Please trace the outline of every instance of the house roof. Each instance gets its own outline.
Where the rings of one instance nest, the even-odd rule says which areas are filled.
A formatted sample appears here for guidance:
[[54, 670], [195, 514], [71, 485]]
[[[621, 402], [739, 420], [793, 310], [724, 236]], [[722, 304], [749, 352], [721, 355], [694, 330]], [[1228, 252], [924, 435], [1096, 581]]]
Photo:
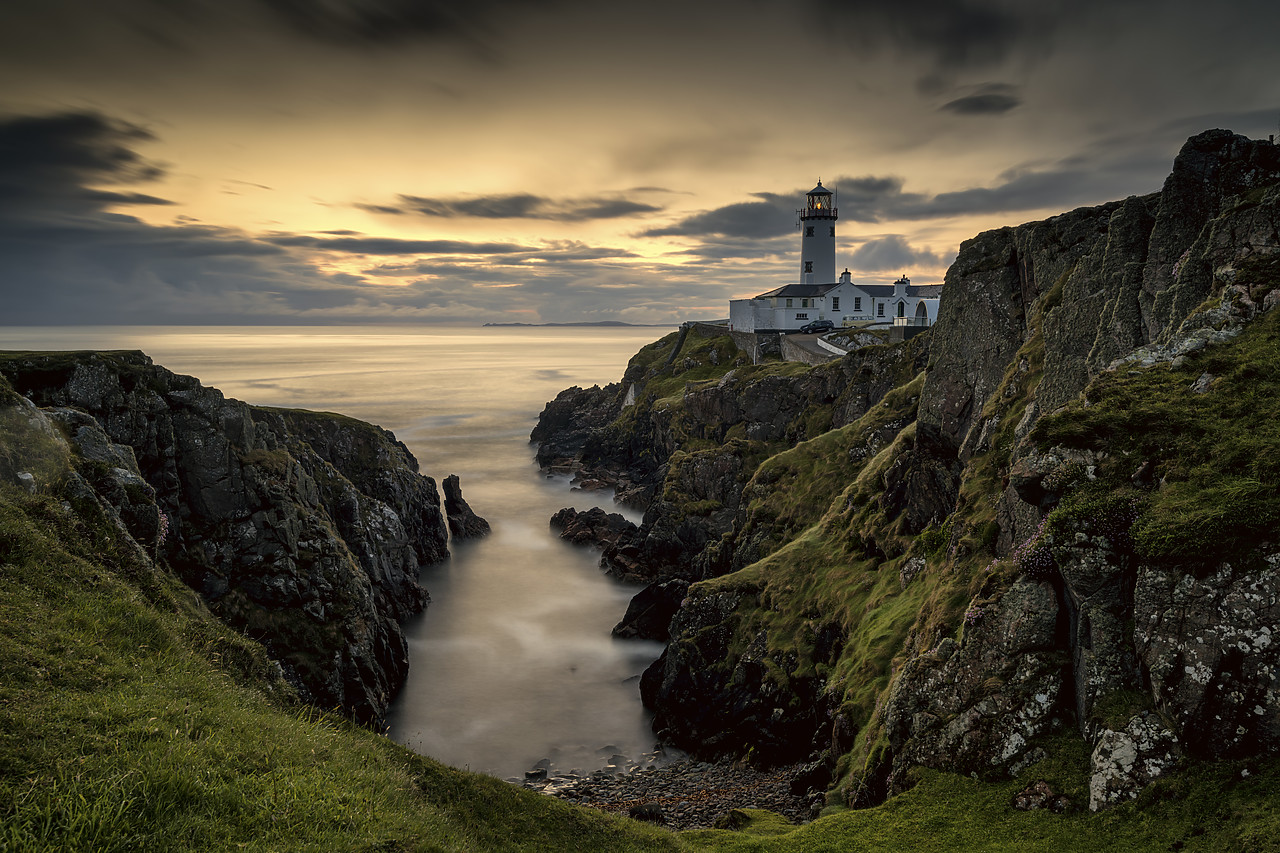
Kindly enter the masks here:
[[758, 299], [777, 297], [816, 297], [824, 295], [831, 290], [840, 286], [839, 282], [822, 284], [814, 284], [802, 283], [788, 284], [754, 297]]
[[[907, 285], [905, 289], [906, 295], [919, 298], [939, 298], [943, 285]], [[895, 285], [858, 285], [854, 285], [869, 295], [882, 298], [889, 298], [893, 296], [895, 291]]]
[[[841, 282], [821, 284], [789, 284], [758, 295], [753, 299], [763, 299], [779, 297], [794, 297], [809, 298], [820, 297], [841, 286]], [[894, 285], [859, 284], [850, 282], [851, 286], [870, 296], [881, 298], [888, 298], [894, 296]], [[906, 295], [919, 298], [939, 298], [943, 285], [907, 285]]]

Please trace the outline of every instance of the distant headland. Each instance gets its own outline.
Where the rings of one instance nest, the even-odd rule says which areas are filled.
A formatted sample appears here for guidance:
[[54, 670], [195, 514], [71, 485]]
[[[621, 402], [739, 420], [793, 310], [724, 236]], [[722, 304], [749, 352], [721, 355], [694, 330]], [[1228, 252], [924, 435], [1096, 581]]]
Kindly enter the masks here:
[[636, 324], [618, 321], [593, 321], [587, 322], [543, 323], [538, 324], [517, 322], [503, 323], [485, 323], [482, 327], [635, 327], [639, 328], [656, 327], [673, 327], [680, 324], [675, 323], [653, 324]]

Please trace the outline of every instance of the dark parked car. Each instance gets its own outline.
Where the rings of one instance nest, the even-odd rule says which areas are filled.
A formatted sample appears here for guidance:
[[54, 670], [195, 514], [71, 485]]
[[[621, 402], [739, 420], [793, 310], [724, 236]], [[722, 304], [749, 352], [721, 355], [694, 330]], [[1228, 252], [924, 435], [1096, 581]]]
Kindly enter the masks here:
[[834, 325], [833, 321], [826, 319], [818, 319], [810, 322], [800, 328], [799, 332], [803, 334], [812, 334], [830, 331], [834, 329]]

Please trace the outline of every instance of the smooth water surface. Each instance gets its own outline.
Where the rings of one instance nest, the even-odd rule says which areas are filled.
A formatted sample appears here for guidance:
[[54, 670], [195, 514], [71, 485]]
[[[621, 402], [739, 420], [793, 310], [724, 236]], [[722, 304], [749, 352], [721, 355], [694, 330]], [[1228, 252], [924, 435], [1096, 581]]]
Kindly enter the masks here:
[[452, 765], [504, 776], [518, 775], [546, 756], [562, 768], [596, 769], [613, 750], [634, 757], [654, 745], [639, 697], [636, 677], [661, 650], [657, 643], [612, 641], [609, 633], [635, 590], [606, 578], [597, 568], [598, 552], [566, 545], [549, 531], [548, 520], [559, 507], [599, 505], [616, 512], [609, 495], [571, 492], [567, 479], [543, 477], [534, 464], [528, 437], [545, 402], [565, 387], [618, 381], [630, 356], [667, 330], [629, 328], [140, 327], [61, 327], [53, 328], [0, 328], [0, 350], [141, 349], [168, 369], [193, 376], [235, 398], [255, 404], [339, 412], [389, 428], [415, 453], [423, 473], [440, 480], [456, 472], [468, 503], [494, 527], [491, 537], [452, 545], [453, 558], [422, 573], [433, 601], [425, 615], [406, 627], [410, 642], [410, 676], [391, 713], [391, 737]]

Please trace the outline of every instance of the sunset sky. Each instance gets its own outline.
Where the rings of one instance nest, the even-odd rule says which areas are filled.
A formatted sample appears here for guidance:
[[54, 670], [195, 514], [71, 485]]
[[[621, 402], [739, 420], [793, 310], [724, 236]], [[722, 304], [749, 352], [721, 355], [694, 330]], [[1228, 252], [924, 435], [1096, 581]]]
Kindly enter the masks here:
[[1187, 136], [1216, 126], [1263, 139], [1280, 124], [1280, 5], [1270, 0], [1043, 0], [831, 0], [589, 3], [578, 0], [5, 0], [0, 15], [0, 325], [73, 323], [666, 322], [727, 316], [727, 301], [797, 279], [796, 209], [818, 178], [839, 194], [837, 269], [850, 268], [857, 282], [940, 282], [961, 241], [980, 231], [1157, 189]]

